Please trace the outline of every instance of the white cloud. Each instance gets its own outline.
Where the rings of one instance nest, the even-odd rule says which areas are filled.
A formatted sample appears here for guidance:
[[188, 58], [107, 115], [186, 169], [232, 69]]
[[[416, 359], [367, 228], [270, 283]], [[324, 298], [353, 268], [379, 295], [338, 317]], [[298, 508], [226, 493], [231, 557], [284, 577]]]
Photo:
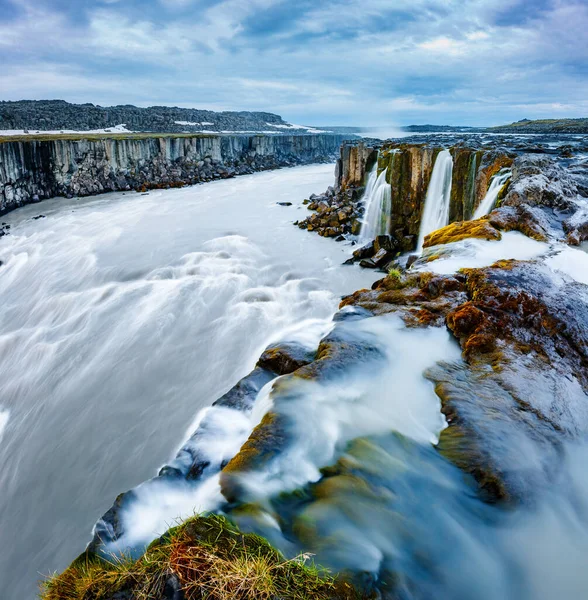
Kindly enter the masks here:
[[[552, 10], [536, 15], [532, 21], [496, 25], [495, 15], [509, 7], [514, 11], [521, 0], [357, 0], [324, 0], [273, 32], [253, 33], [247, 27], [268, 8], [279, 9], [285, 0], [225, 0], [205, 9], [201, 1], [170, 0], [178, 11], [160, 10], [157, 20], [146, 10], [131, 19], [122, 2], [90, 7], [86, 21], [72, 21], [58, 10], [50, 11], [36, 1], [20, 0], [21, 16], [9, 24], [0, 20], [0, 59], [6, 67], [0, 74], [0, 85], [3, 97], [55, 97], [104, 103], [168, 104], [228, 109], [257, 109], [279, 112], [292, 121], [322, 125], [349, 122], [368, 124], [417, 120], [481, 123], [560, 113], [581, 116], [588, 93], [588, 78], [581, 68], [588, 58], [588, 44], [582, 44], [588, 25], [588, 7], [573, 1], [557, 0]], [[38, 56], [43, 56], [47, 65], [37, 65]]]

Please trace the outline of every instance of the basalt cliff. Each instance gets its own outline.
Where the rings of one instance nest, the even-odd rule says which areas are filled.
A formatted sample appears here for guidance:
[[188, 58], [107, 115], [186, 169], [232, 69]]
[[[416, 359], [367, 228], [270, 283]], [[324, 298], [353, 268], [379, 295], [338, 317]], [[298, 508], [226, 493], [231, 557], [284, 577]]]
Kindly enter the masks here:
[[26, 204], [57, 196], [85, 196], [112, 191], [176, 187], [274, 168], [332, 160], [340, 146], [344, 136], [327, 134], [311, 135], [191, 135], [105, 136], [76, 136], [71, 139], [0, 141], [0, 214]]

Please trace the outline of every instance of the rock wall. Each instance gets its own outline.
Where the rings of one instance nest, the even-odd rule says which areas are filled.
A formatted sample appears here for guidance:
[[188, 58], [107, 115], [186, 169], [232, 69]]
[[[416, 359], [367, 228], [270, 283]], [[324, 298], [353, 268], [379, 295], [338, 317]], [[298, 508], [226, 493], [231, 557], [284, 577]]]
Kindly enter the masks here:
[[56, 196], [84, 196], [111, 191], [163, 187], [175, 187], [285, 166], [332, 160], [337, 153], [344, 137], [340, 135], [321, 134], [315, 135], [271, 136], [258, 135], [204, 136], [185, 137], [161, 136], [70, 140], [66, 139], [14, 141], [0, 142], [0, 214], [25, 204]]
[[[427, 192], [436, 158], [443, 147], [429, 144], [403, 144], [395, 143], [371, 144], [350, 142], [342, 145], [336, 173], [336, 196], [348, 204], [360, 200], [369, 172], [377, 160], [378, 174], [387, 169], [387, 181], [391, 184], [392, 206], [390, 233], [396, 239], [399, 250], [410, 251], [416, 247]], [[491, 179], [499, 170], [512, 164], [514, 158], [502, 149], [479, 149], [459, 145], [450, 148], [454, 163], [449, 219], [450, 223], [471, 219], [476, 209], [488, 191]], [[316, 224], [312, 224], [313, 229], [318, 229]], [[341, 233], [335, 228], [335, 234]]]

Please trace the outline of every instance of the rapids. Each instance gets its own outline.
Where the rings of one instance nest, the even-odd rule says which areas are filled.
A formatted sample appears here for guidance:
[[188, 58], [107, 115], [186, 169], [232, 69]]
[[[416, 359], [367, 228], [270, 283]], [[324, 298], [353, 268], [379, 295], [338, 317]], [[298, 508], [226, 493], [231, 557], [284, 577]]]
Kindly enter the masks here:
[[[392, 585], [399, 600], [581, 600], [588, 586], [588, 479], [585, 474], [588, 444], [563, 441], [552, 488], [510, 510], [481, 502], [473, 481], [434, 450], [440, 432], [447, 426], [433, 385], [423, 374], [440, 363], [458, 373], [462, 363], [460, 348], [445, 328], [407, 329], [396, 315], [366, 316], [347, 306], [332, 321], [340, 295], [368, 286], [382, 274], [341, 265], [351, 248], [292, 227], [304, 196], [331, 183], [332, 166], [296, 168], [145, 196], [113, 194], [85, 201], [54, 200], [10, 214], [11, 235], [0, 241], [0, 361], [4, 375], [0, 400], [0, 516], [2, 541], [13, 550], [1, 556], [0, 577], [10, 600], [32, 596], [38, 572], [64, 568], [88, 541], [90, 527], [120, 492], [138, 485], [130, 505], [118, 514], [125, 533], [109, 551], [139, 551], [177, 519], [205, 509], [227, 513], [243, 530], [261, 533], [288, 556], [311, 552], [326, 567], [360, 573], [355, 582], [365, 591]], [[540, 243], [510, 231], [499, 241], [465, 240], [427, 251], [411, 268], [446, 273], [488, 265], [501, 258], [543, 261], [558, 286], [564, 277], [586, 282], [587, 254], [559, 243]], [[313, 371], [314, 377], [280, 376], [262, 387], [250, 412], [209, 405], [249, 372], [267, 343], [286, 339], [313, 348], [324, 335], [343, 356]], [[205, 441], [203, 448], [219, 465], [228, 463], [270, 409], [288, 433], [257, 463], [219, 473], [189, 482], [183, 477], [150, 479], [164, 461], [180, 467], [185, 456], [176, 450]], [[446, 223], [453, 159], [443, 152], [438, 156], [427, 197], [421, 237]], [[523, 435], [499, 442], [521, 449], [521, 469], [542, 461]], [[372, 174], [368, 198], [374, 198], [377, 179]], [[46, 218], [32, 220], [41, 210]]]
[[[304, 337], [305, 324], [330, 321], [341, 295], [372, 284], [378, 274], [340, 266], [349, 253], [346, 247], [291, 227], [305, 196], [332, 183], [332, 164], [280, 170], [175, 190], [151, 192], [147, 195], [115, 193], [82, 200], [55, 199], [20, 209], [2, 218], [11, 225], [11, 233], [0, 240], [0, 409], [0, 542], [5, 550], [0, 555], [1, 599], [34, 598], [39, 577], [66, 567], [89, 541], [93, 524], [119, 494], [155, 474], [159, 466], [174, 455], [200, 408], [206, 407], [248, 373], [267, 344], [296, 326], [293, 336]], [[293, 202], [293, 207], [279, 206], [277, 202]]]

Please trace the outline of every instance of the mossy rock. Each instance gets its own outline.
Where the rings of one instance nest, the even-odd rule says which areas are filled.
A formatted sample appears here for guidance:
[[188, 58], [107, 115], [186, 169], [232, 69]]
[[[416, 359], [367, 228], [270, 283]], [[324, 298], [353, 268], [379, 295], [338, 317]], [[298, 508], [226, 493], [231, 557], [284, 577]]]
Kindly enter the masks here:
[[470, 221], [461, 221], [453, 223], [433, 232], [425, 237], [423, 248], [427, 248], [459, 241], [470, 238], [482, 239], [490, 241], [500, 241], [502, 237], [499, 231], [485, 219]]

